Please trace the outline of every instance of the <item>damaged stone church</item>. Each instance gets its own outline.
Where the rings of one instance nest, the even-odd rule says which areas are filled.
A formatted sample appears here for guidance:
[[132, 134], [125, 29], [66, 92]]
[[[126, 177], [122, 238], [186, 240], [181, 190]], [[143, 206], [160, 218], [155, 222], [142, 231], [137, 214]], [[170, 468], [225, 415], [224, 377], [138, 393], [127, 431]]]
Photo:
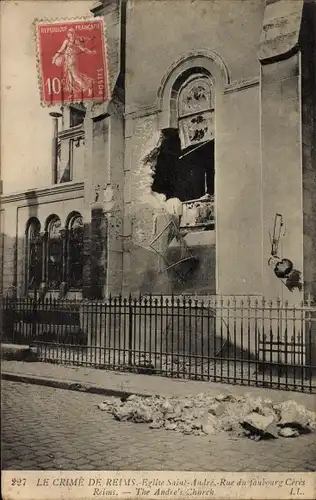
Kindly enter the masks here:
[[14, 287], [21, 294], [30, 294], [36, 286], [45, 294], [94, 299], [106, 298], [110, 294], [164, 294], [264, 296], [273, 300], [279, 297], [296, 303], [311, 294], [316, 299], [316, 163], [315, 140], [316, 108], [316, 2], [300, 0], [104, 0], [93, 4], [92, 13], [105, 18], [111, 100], [101, 105], [67, 105], [53, 118], [56, 134], [56, 154], [52, 161], [51, 183], [45, 188], [38, 188], [34, 178], [34, 189], [14, 194], [5, 192], [2, 196], [2, 222], [4, 229], [14, 224], [16, 235], [10, 239], [3, 229], [2, 290]]

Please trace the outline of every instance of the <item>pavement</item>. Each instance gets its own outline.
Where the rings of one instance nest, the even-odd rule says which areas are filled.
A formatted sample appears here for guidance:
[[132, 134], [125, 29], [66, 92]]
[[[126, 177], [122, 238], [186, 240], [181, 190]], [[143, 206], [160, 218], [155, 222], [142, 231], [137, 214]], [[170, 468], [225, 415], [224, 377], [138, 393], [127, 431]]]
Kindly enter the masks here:
[[[299, 472], [316, 470], [316, 444], [313, 434], [306, 434], [294, 439], [261, 440], [257, 442], [245, 438], [233, 438], [227, 433], [211, 436], [185, 435], [163, 429], [150, 429], [147, 424], [136, 424], [129, 422], [118, 422], [111, 415], [99, 410], [96, 406], [103, 401], [104, 396], [85, 392], [65, 390], [53, 387], [2, 380], [2, 469], [21, 470], [171, 470], [202, 471]], [[156, 387], [167, 389], [163, 382], [158, 379]], [[65, 376], [66, 368], [59, 366], [60, 374]], [[136, 388], [136, 383], [130, 377], [130, 388]], [[185, 392], [185, 387], [180, 382], [177, 387]], [[121, 380], [118, 375], [115, 384], [119, 386]], [[167, 380], [168, 387], [171, 392], [172, 382]], [[108, 377], [108, 373], [103, 373], [103, 377]]]
[[275, 402], [279, 402], [291, 399], [303, 404], [309, 409], [315, 411], [316, 407], [315, 395], [264, 388], [232, 385], [219, 383], [166, 378], [154, 375], [146, 375], [121, 372], [108, 371], [97, 369], [39, 362], [12, 361], [2, 360], [1, 365], [1, 377], [5, 380], [25, 382], [33, 384], [85, 392], [94, 394], [109, 395], [136, 394], [147, 396], [158, 394], [168, 396], [177, 396], [194, 395], [205, 392], [214, 396], [220, 393], [231, 393], [241, 395], [250, 392], [255, 395], [270, 399]]

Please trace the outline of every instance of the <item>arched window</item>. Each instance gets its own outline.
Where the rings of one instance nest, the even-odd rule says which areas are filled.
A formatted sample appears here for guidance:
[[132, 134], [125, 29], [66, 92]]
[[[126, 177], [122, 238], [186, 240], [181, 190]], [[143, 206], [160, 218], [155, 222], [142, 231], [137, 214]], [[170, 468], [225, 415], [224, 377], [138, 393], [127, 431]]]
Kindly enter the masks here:
[[39, 221], [37, 218], [33, 218], [28, 221], [26, 233], [26, 289], [28, 290], [37, 288], [40, 286], [42, 278], [42, 249], [41, 226]]
[[177, 93], [177, 120], [181, 146], [181, 152], [179, 160], [179, 170], [177, 196], [184, 201], [198, 199], [206, 195], [214, 196], [214, 95], [212, 81], [209, 75], [201, 71], [203, 70], [195, 67], [195, 72], [188, 76], [186, 74], [182, 75], [175, 85], [172, 93]]
[[179, 75], [171, 88], [170, 99], [170, 118], [169, 123], [173, 126], [162, 130], [162, 139], [157, 158], [152, 187], [153, 191], [165, 194], [167, 198], [177, 198], [184, 202], [199, 200], [203, 197], [211, 200], [214, 195], [214, 176], [215, 172], [214, 151], [215, 132], [214, 127], [215, 105], [215, 90], [212, 78], [208, 70], [201, 67], [192, 67]]
[[69, 107], [70, 113], [69, 122], [70, 120], [70, 127], [75, 127], [83, 124], [86, 112], [86, 109], [83, 104], [76, 103], [72, 103]]
[[83, 227], [84, 229], [82, 216], [79, 214], [75, 214], [70, 220], [68, 226], [67, 256], [67, 280], [69, 284], [70, 288], [82, 288], [83, 280]]
[[178, 91], [177, 107], [178, 113], [178, 120], [182, 149], [214, 139], [214, 94], [212, 91], [212, 83], [207, 74], [199, 73], [190, 76], [182, 85]]
[[52, 218], [49, 222], [47, 226], [47, 237], [46, 260], [47, 284], [49, 289], [58, 289], [62, 281], [63, 261], [63, 250], [62, 246], [61, 225], [61, 221], [57, 216]]

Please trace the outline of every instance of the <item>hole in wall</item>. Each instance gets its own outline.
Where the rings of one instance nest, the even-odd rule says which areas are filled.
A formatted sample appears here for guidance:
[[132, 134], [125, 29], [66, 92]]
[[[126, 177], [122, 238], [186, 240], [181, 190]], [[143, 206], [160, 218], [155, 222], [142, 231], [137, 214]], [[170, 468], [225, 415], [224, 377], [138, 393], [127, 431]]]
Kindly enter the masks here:
[[185, 149], [181, 150], [181, 143], [178, 129], [168, 128], [161, 131], [161, 139], [157, 147], [153, 149], [145, 159], [146, 163], [150, 162], [153, 170], [153, 176], [152, 191], [158, 193], [166, 195], [166, 199], [177, 198], [183, 202], [198, 199], [207, 194], [214, 195], [214, 140], [190, 146]]

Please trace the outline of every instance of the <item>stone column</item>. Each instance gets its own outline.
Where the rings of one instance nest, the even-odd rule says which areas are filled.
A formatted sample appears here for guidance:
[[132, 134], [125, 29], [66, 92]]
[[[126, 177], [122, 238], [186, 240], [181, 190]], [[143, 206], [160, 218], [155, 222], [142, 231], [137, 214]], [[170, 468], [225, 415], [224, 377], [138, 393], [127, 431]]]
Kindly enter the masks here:
[[268, 266], [268, 260], [271, 253], [270, 233], [272, 234], [275, 215], [282, 214], [285, 232], [281, 237], [278, 251], [279, 257], [291, 259], [298, 273], [303, 273], [303, 220], [302, 187], [301, 86], [301, 61], [298, 44], [303, 4], [302, 0], [294, 1], [267, 2], [264, 18], [259, 56], [261, 64], [261, 136], [262, 158], [262, 206], [263, 228], [263, 291], [267, 298], [272, 299], [280, 298], [294, 303], [302, 299], [302, 293], [297, 286], [292, 292], [286, 287], [286, 280], [281, 281]]
[[[103, 298], [109, 293], [122, 293], [122, 232], [123, 195], [124, 173], [123, 167], [124, 145], [123, 128], [124, 124], [123, 111], [123, 104], [117, 100], [88, 106], [84, 125], [85, 129], [85, 199], [86, 205], [89, 209], [85, 215], [84, 244], [84, 297], [97, 298]], [[124, 94], [124, 25], [122, 18], [126, 7], [121, 0], [99, 1], [90, 10], [96, 16], [103, 16], [106, 24], [109, 84], [110, 94], [118, 96]]]
[[113, 104], [92, 107], [87, 114], [85, 122], [86, 137], [85, 144], [86, 151], [85, 162], [86, 175], [85, 192], [86, 203], [90, 208], [89, 222], [90, 228], [85, 228], [84, 251], [85, 255], [84, 282], [84, 295], [93, 298], [102, 298], [109, 293], [121, 293], [122, 279], [122, 252], [121, 247], [123, 199], [123, 152], [124, 148], [123, 133], [123, 119], [109, 112], [114, 106]]
[[45, 295], [48, 289], [47, 280], [47, 246], [48, 234], [46, 230], [45, 232], [41, 233], [42, 241], [42, 281], [40, 287], [40, 296], [42, 299]]
[[304, 223], [304, 290], [306, 300], [310, 295], [312, 300], [316, 301], [316, 192], [316, 2], [306, 2], [304, 7], [302, 25], [300, 37], [302, 72], [302, 149], [303, 171], [303, 201]]
[[108, 245], [107, 232], [107, 223], [104, 212], [102, 207], [93, 207], [91, 211], [91, 227], [90, 250], [90, 297], [93, 299], [100, 299], [104, 297], [104, 288], [106, 284], [107, 268], [107, 250]]
[[91, 212], [89, 215], [89, 220], [87, 217], [84, 223], [83, 246], [83, 276], [82, 295], [84, 299], [89, 299], [92, 294], [91, 291], [91, 284], [90, 261], [90, 242], [91, 236], [90, 238], [91, 232]]
[[61, 232], [62, 246], [62, 280], [59, 291], [60, 298], [63, 298], [67, 293], [69, 288], [69, 284], [67, 279], [68, 259], [69, 258], [68, 253], [68, 229], [63, 229], [59, 232]]

